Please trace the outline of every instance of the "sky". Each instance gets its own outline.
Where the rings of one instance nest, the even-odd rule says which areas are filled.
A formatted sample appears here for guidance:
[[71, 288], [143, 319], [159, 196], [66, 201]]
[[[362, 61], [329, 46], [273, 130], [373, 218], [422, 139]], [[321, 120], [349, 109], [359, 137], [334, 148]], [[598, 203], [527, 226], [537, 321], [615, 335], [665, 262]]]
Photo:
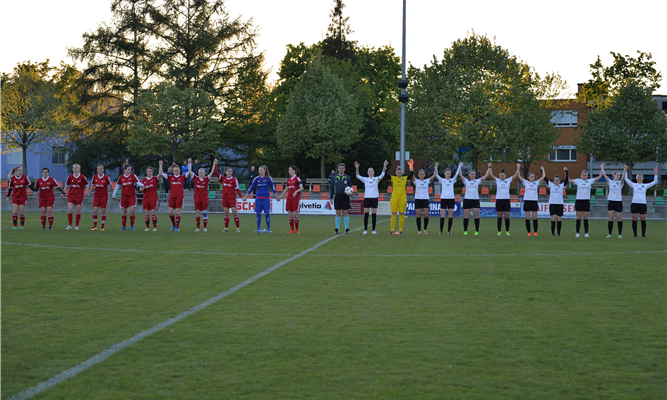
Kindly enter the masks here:
[[[558, 72], [569, 84], [571, 93], [576, 93], [576, 85], [590, 79], [590, 65], [599, 55], [606, 66], [612, 63], [611, 51], [636, 57], [637, 51], [651, 52], [663, 77], [662, 87], [655, 92], [667, 95], [667, 46], [665, 26], [667, 3], [663, 0], [638, 0], [631, 2], [587, 0], [563, 0], [555, 2], [512, 0], [443, 1], [439, 0], [407, 0], [407, 62], [419, 68], [430, 63], [434, 56], [441, 58], [444, 49], [473, 31], [486, 35], [541, 73]], [[0, 28], [0, 71], [8, 73], [20, 62], [49, 60], [56, 65], [63, 61], [71, 63], [65, 48], [82, 46], [82, 33], [93, 30], [103, 21], [111, 21], [110, 0], [0, 0], [1, 23]], [[251, 18], [259, 30], [258, 50], [265, 53], [267, 67], [272, 71], [271, 80], [276, 80], [279, 64], [286, 52], [285, 45], [303, 42], [308, 45], [323, 39], [329, 23], [333, 0], [226, 0], [226, 7], [231, 17]], [[363, 46], [378, 47], [391, 44], [400, 57], [402, 42], [402, 0], [347, 0], [344, 12], [354, 32], [348, 37]]]

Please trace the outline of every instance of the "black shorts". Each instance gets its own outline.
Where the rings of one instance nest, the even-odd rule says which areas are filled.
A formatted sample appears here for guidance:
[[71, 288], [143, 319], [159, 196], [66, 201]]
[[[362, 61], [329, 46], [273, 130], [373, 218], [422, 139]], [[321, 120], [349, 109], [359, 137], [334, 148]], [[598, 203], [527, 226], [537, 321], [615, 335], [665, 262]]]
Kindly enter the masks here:
[[499, 212], [510, 212], [511, 208], [510, 199], [497, 199], [496, 202], [496, 211]]
[[426, 209], [430, 208], [430, 202], [429, 200], [421, 199], [414, 199], [415, 209]]
[[476, 208], [480, 208], [480, 201], [477, 199], [474, 200], [464, 199], [463, 204], [463, 209], [469, 209]]
[[350, 208], [350, 197], [346, 195], [342, 194], [344, 195], [335, 195], [334, 198], [334, 209], [337, 210], [349, 210]]
[[364, 208], [378, 208], [378, 198], [365, 198], [364, 201]]
[[523, 207], [523, 211], [526, 212], [536, 212], [539, 210], [538, 201], [532, 200], [524, 200]]
[[455, 199], [441, 199], [440, 206], [441, 206], [441, 210], [450, 209], [452, 209], [452, 211], [455, 207]]
[[647, 204], [633, 203], [631, 203], [631, 213], [634, 214], [647, 214]]
[[589, 212], [590, 210], [590, 200], [576, 200], [575, 203], [575, 211], [580, 212]]
[[562, 217], [564, 214], [564, 205], [562, 204], [550, 204], [549, 207], [549, 212], [551, 216], [556, 215]]
[[609, 201], [608, 204], [608, 211], [613, 211], [621, 213], [623, 210], [623, 202], [621, 201]]

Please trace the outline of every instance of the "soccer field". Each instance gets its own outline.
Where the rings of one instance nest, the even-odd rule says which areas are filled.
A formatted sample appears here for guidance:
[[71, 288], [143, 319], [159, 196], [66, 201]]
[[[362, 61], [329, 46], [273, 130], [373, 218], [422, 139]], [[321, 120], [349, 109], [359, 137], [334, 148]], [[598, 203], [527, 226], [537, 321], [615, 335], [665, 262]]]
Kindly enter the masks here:
[[208, 233], [194, 233], [194, 214], [183, 215], [180, 232], [169, 232], [168, 217], [159, 214], [158, 232], [143, 232], [143, 215], [137, 215], [136, 232], [120, 232], [120, 214], [109, 214], [106, 232], [91, 232], [91, 214], [83, 214], [81, 231], [65, 231], [66, 213], [56, 213], [55, 230], [42, 232], [38, 213], [27, 213], [26, 230], [11, 231], [11, 213], [3, 212], [2, 223], [2, 399], [44, 389], [34, 399], [251, 398], [255, 399], [444, 398], [471, 399], [585, 399], [598, 398], [649, 399], [664, 398], [667, 388], [667, 308], [667, 222], [648, 221], [647, 239], [632, 239], [631, 220], [625, 219], [623, 239], [606, 239], [607, 221], [591, 221], [591, 238], [574, 238], [574, 220], [563, 221], [563, 237], [551, 238], [549, 220], [540, 220], [540, 237], [526, 237], [523, 220], [512, 219], [512, 237], [496, 236], [494, 219], [481, 219], [481, 236], [462, 236], [462, 220], [456, 218], [452, 236], [438, 235], [439, 219], [432, 217], [428, 236], [417, 236], [413, 217], [406, 220], [404, 236], [390, 236], [387, 217], [378, 217], [378, 235], [361, 235], [362, 217], [351, 217], [352, 235], [333, 235], [334, 217], [301, 216], [301, 235], [288, 235], [287, 216], [272, 216], [272, 234], [254, 234], [255, 215], [241, 215], [242, 233], [221, 233], [223, 216], [211, 215]]

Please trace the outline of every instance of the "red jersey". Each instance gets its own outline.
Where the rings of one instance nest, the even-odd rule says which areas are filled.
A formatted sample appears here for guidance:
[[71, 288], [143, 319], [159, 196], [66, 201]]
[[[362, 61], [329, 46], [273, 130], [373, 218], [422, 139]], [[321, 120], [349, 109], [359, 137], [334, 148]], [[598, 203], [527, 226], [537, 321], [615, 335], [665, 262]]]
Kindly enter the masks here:
[[225, 176], [223, 176], [220, 181], [222, 185], [222, 199], [235, 200], [237, 196], [241, 199], [242, 195], [239, 188], [238, 180], [234, 177], [228, 178]]
[[68, 198], [72, 198], [76, 199], [83, 198], [84, 189], [89, 183], [86, 178], [86, 177], [81, 174], [77, 177], [72, 174], [67, 177], [65, 185], [70, 187], [68, 194]]
[[301, 193], [301, 192], [297, 193], [297, 197], [293, 197], [294, 192], [298, 190], [302, 185], [302, 181], [301, 181], [300, 177], [299, 177], [295, 175], [293, 178], [288, 178], [287, 183], [288, 194], [287, 198], [290, 199], [300, 199]]
[[26, 189], [31, 183], [28, 177], [24, 175], [19, 176], [13, 175], [10, 179], [8, 187], [13, 189], [12, 194], [13, 198], [27, 198], [27, 193]]
[[176, 176], [172, 175], [166, 175], [166, 176], [170, 183], [170, 197], [184, 197], [184, 188], [185, 176], [183, 175]]
[[110, 177], [104, 173], [101, 177], [97, 174], [92, 177], [92, 186], [95, 188], [94, 197], [99, 198], [108, 198], [108, 188], [112, 183]]
[[157, 201], [158, 197], [157, 190], [157, 186], [158, 182], [156, 176], [150, 178], [146, 177], [140, 182], [144, 185], [143, 196], [143, 200], [152, 200]]
[[60, 187], [59, 183], [53, 178], [49, 176], [45, 181], [43, 177], [36, 180], [34, 187], [40, 192], [39, 196], [41, 200], [42, 198], [47, 199], [55, 199], [54, 193], [54, 189]]
[[210, 180], [208, 176], [204, 177], [203, 179], [198, 176], [193, 177], [194, 187], [194, 199], [202, 199], [200, 200], [208, 199], [208, 185]]
[[117, 185], [121, 186], [122, 190], [120, 195], [125, 197], [129, 196], [131, 197], [136, 195], [135, 184], [141, 182], [134, 173], [129, 175], [122, 175], [118, 178]]

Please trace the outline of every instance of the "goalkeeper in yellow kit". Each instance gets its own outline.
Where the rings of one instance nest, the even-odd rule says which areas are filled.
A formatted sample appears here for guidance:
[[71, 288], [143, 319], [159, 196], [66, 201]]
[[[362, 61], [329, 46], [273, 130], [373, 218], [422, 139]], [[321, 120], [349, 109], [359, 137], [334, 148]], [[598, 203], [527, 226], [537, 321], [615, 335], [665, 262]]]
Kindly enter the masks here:
[[[412, 166], [414, 162], [412, 159], [407, 162], [411, 170], [409, 176], [403, 176], [403, 171], [399, 166], [396, 170], [396, 176], [390, 176], [393, 188], [392, 194], [390, 202], [391, 210], [392, 215], [390, 221], [391, 230], [390, 234], [397, 235], [402, 234], [405, 217], [405, 212], [407, 204], [406, 186], [413, 176]], [[398, 215], [399, 225], [398, 231], [395, 231], [396, 220], [395, 215]]]

